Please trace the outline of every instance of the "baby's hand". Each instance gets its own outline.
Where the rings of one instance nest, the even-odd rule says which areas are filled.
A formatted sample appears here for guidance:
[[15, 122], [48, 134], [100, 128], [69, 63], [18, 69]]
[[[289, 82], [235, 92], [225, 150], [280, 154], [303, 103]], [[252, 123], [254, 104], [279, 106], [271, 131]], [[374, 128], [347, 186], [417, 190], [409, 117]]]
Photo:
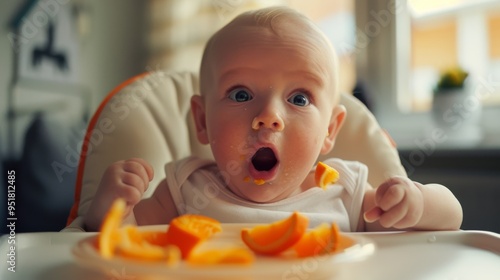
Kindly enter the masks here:
[[383, 183], [376, 189], [374, 198], [375, 202], [375, 207], [365, 212], [364, 215], [365, 221], [371, 223], [377, 221], [385, 228], [395, 228], [397, 229], [410, 228], [416, 225], [422, 217], [424, 208], [424, 200], [422, 192], [417, 184], [404, 177], [393, 177]]
[[142, 159], [136, 158], [120, 161], [114, 163], [107, 168], [102, 177], [97, 191], [88, 212], [85, 217], [85, 223], [88, 230], [97, 230], [102, 222], [106, 213], [114, 200], [119, 197], [124, 199], [127, 203], [125, 214], [126, 218], [130, 214], [133, 208], [141, 199], [149, 184], [153, 177], [153, 169], [149, 163]]

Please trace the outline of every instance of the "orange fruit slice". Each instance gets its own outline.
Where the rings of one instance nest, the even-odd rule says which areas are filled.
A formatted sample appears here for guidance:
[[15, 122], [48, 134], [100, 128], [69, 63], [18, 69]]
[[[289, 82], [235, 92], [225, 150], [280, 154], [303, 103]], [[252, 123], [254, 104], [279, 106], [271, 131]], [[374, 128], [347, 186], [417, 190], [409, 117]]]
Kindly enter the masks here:
[[214, 235], [214, 234], [222, 231], [222, 229], [219, 221], [205, 216], [192, 214], [187, 214], [176, 217], [172, 220], [168, 229], [167, 234], [168, 243], [177, 246], [180, 250], [183, 259], [186, 259], [194, 248], [199, 244]]
[[117, 255], [130, 259], [141, 261], [165, 261], [167, 264], [172, 265], [179, 263], [181, 256], [180, 250], [175, 246], [161, 246], [150, 243], [146, 237], [150, 235], [144, 235], [134, 226], [126, 226], [121, 229], [122, 238], [120, 243], [117, 247]]
[[339, 243], [340, 237], [338, 226], [334, 223], [331, 225], [324, 223], [318, 226], [310, 231], [304, 234], [302, 238], [293, 246], [294, 251], [296, 252], [297, 256], [301, 258], [319, 255], [321, 254], [330, 253], [334, 252], [337, 248]]
[[253, 263], [255, 258], [254, 254], [246, 248], [230, 247], [231, 248], [215, 249], [208, 249], [201, 252], [193, 252], [187, 260], [187, 263], [193, 265], [215, 265], [220, 264], [243, 265], [249, 265]]
[[100, 232], [98, 236], [99, 250], [100, 254], [105, 258], [111, 258], [114, 254], [115, 249], [120, 242], [121, 236], [119, 229], [121, 225], [125, 211], [126, 203], [123, 199], [116, 199], [111, 206], [105, 217], [103, 222], [101, 226]]
[[308, 218], [297, 212], [295, 212], [287, 218], [270, 224], [258, 225], [252, 228], [244, 228], [241, 232], [241, 237], [244, 243], [253, 251], [260, 254], [271, 255], [278, 254], [286, 250], [298, 242], [307, 229], [308, 223]]
[[180, 250], [174, 246], [162, 246], [151, 243], [147, 238], [151, 236], [152, 232], [148, 232], [143, 236], [143, 232], [139, 231], [137, 227], [128, 225], [122, 228], [120, 232], [122, 235], [121, 241], [117, 248], [117, 255], [127, 258], [143, 261], [164, 261], [171, 265], [178, 263], [181, 257]]
[[317, 185], [323, 189], [326, 189], [327, 185], [333, 183], [334, 183], [339, 179], [339, 175], [338, 171], [322, 162], [318, 162], [315, 172], [315, 181]]
[[141, 238], [146, 242], [150, 244], [164, 247], [168, 245], [167, 231], [140, 231]]
[[341, 251], [346, 249], [354, 245], [355, 243], [355, 241], [349, 237], [344, 235], [339, 235], [339, 239], [337, 244], [336, 245], [336, 251]]
[[128, 247], [124, 247], [120, 248], [119, 255], [126, 258], [138, 261], [151, 262], [156, 262], [160, 261], [165, 262], [166, 265], [170, 266], [174, 266], [180, 263], [181, 257], [181, 253], [179, 249], [175, 246], [171, 246], [161, 247], [148, 244], [144, 244], [140, 245], [138, 244]]

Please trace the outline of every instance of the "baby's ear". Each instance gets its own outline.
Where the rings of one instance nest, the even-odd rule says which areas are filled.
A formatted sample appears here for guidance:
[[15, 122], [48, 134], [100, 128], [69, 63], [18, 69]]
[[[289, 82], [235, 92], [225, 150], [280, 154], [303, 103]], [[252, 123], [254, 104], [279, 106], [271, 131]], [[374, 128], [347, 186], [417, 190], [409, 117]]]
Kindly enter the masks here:
[[346, 114], [347, 114], [346, 109], [343, 105], [337, 105], [333, 110], [333, 111], [328, 128], [327, 134], [324, 141], [323, 146], [321, 150], [321, 154], [326, 154], [330, 152], [333, 148], [335, 143], [336, 138], [345, 120]]
[[206, 123], [205, 106], [203, 97], [198, 95], [193, 95], [191, 98], [191, 109], [196, 129], [197, 139], [202, 144], [209, 144], [208, 137], [206, 128]]

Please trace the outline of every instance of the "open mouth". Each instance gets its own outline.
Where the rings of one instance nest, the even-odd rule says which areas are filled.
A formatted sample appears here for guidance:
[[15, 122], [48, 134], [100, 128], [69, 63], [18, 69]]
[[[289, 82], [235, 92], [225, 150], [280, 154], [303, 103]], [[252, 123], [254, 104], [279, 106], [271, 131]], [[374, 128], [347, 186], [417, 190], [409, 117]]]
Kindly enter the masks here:
[[278, 162], [274, 152], [271, 148], [262, 148], [258, 149], [251, 159], [251, 161], [254, 167], [257, 171], [270, 171]]

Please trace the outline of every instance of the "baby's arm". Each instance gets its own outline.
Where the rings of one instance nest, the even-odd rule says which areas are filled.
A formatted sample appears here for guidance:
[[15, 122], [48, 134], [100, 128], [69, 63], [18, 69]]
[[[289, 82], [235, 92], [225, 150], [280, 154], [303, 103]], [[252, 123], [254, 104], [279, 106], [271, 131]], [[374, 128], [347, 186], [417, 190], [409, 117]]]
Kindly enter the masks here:
[[87, 231], [97, 231], [99, 228], [106, 214], [114, 200], [120, 197], [126, 200], [125, 221], [134, 221], [132, 210], [135, 205], [141, 200], [144, 192], [147, 188], [149, 183], [153, 177], [153, 168], [145, 160], [137, 158], [115, 162], [107, 168], [101, 180], [95, 195], [88, 211], [84, 218], [85, 227]]
[[462, 209], [460, 204], [453, 194], [444, 186], [437, 184], [430, 184], [424, 185], [404, 177], [393, 177], [388, 180], [375, 189], [369, 188], [365, 195], [363, 209], [365, 225], [364, 230], [369, 231], [378, 231], [392, 229], [433, 230], [454, 230], [459, 229], [462, 222]]
[[174, 218], [178, 216], [178, 212], [173, 200], [168, 185], [166, 178], [160, 182], [160, 183], [151, 197], [141, 200], [134, 208], [134, 214], [136, 221], [138, 225], [167, 224]]

